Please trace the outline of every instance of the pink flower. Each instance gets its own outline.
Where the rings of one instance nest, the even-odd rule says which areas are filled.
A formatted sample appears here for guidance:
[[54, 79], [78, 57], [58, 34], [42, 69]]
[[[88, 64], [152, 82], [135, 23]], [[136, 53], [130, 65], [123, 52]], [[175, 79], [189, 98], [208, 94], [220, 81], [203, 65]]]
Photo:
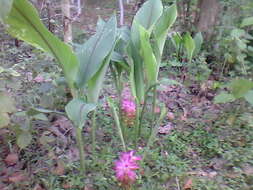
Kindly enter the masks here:
[[127, 99], [123, 99], [121, 103], [121, 109], [128, 115], [135, 115], [136, 107], [135, 102], [134, 102], [131, 100]]
[[128, 187], [135, 182], [137, 176], [135, 172], [135, 170], [139, 169], [139, 164], [138, 166], [137, 161], [141, 160], [141, 158], [140, 156], [136, 156], [134, 155], [135, 151], [131, 150], [133, 151], [125, 152], [121, 153], [120, 158], [120, 159], [115, 162], [115, 166], [114, 170], [116, 171], [116, 176], [117, 180], [121, 182], [123, 186]]

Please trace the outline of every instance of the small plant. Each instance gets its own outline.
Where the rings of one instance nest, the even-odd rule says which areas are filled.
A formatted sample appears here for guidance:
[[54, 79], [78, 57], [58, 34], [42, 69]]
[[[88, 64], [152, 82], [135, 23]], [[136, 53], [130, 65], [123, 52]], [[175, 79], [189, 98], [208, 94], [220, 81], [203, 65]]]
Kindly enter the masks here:
[[[148, 97], [151, 91], [153, 92], [152, 105], [152, 109], [151, 128], [155, 126], [155, 122], [156, 118], [155, 113], [157, 94], [156, 86], [158, 85], [158, 80], [159, 70], [163, 52], [165, 42], [167, 38], [167, 34], [170, 28], [176, 20], [177, 14], [176, 4], [163, 8], [162, 2], [159, 0], [147, 0], [142, 6], [135, 16], [130, 31], [124, 29], [124, 33], [121, 36], [121, 44], [117, 44], [116, 47], [122, 47], [115, 50], [121, 59], [114, 60], [121, 66], [121, 70], [124, 70], [128, 73], [129, 77], [132, 95], [136, 106], [134, 126], [135, 134], [135, 144], [136, 144], [141, 134], [143, 115], [146, 110], [148, 101]], [[118, 84], [121, 82], [115, 80], [116, 86], [123, 86]], [[129, 39], [127, 41], [123, 39]]]

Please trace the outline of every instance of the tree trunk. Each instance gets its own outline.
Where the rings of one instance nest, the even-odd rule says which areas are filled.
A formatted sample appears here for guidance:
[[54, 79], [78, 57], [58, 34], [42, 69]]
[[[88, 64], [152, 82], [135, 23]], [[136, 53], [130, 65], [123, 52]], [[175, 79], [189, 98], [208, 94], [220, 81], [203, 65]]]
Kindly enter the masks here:
[[64, 36], [64, 42], [69, 43], [73, 42], [72, 41], [72, 27], [71, 22], [70, 5], [70, 0], [63, 0], [62, 3], [62, 8], [63, 20]]
[[217, 0], [199, 0], [198, 4], [199, 12], [200, 13], [196, 16], [196, 20], [195, 23], [198, 30], [204, 33], [206, 38], [209, 39], [213, 33], [214, 26], [216, 25], [217, 20], [219, 12], [219, 1]]

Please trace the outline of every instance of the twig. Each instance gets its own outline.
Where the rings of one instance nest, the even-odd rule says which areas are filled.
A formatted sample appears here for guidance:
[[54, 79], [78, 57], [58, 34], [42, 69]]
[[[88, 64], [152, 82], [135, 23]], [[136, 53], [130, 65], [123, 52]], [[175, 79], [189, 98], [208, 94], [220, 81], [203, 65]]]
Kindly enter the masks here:
[[124, 7], [123, 0], [119, 0], [120, 16], [120, 25], [123, 26], [124, 24]]
[[178, 178], [176, 175], [176, 181], [178, 190], [181, 190]]

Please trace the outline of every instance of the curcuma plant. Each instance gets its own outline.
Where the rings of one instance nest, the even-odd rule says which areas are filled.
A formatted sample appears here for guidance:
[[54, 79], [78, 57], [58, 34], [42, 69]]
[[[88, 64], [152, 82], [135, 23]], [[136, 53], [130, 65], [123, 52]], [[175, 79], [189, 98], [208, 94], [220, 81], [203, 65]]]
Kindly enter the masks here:
[[[40, 49], [53, 55], [56, 60], [60, 65], [63, 71], [66, 81], [70, 87], [73, 98], [65, 107], [66, 112], [69, 118], [73, 123], [76, 129], [77, 141], [79, 147], [81, 168], [81, 172], [85, 173], [84, 152], [84, 147], [82, 135], [82, 129], [89, 113], [95, 110], [98, 98], [111, 57], [116, 41], [117, 22], [115, 16], [113, 16], [106, 22], [100, 19], [97, 25], [97, 32], [79, 48], [77, 49], [77, 53], [73, 52], [71, 47], [60, 40], [50, 32], [47, 29], [40, 20], [39, 16], [36, 10], [30, 2], [26, 0], [2, 0], [0, 3], [0, 20], [4, 22], [7, 32], [13, 36], [26, 42]], [[93, 134], [93, 143], [95, 146], [95, 137]], [[87, 93], [84, 94], [85, 89]]]
[[[143, 5], [134, 17], [131, 28], [129, 32], [125, 31], [124, 36], [128, 36], [129, 41], [124, 43], [125, 47], [124, 51], [120, 51], [114, 50], [125, 58], [125, 62], [128, 66], [127, 72], [129, 73], [130, 82], [131, 86], [131, 90], [135, 100], [136, 106], [136, 120], [135, 124], [136, 128], [136, 141], [141, 132], [141, 125], [143, 113], [144, 109], [145, 110], [147, 95], [150, 90], [153, 90], [153, 96], [152, 111], [154, 116], [156, 101], [156, 86], [158, 82], [158, 78], [159, 70], [163, 52], [165, 42], [167, 38], [168, 31], [175, 21], [177, 16], [177, 9], [176, 5], [172, 5], [169, 7], [163, 7], [161, 0], [147, 0]], [[122, 64], [122, 60], [118, 59], [118, 63], [121, 63], [123, 69], [124, 68]], [[152, 120], [152, 127], [155, 121], [155, 116]], [[141, 107], [142, 103], [144, 105]]]

